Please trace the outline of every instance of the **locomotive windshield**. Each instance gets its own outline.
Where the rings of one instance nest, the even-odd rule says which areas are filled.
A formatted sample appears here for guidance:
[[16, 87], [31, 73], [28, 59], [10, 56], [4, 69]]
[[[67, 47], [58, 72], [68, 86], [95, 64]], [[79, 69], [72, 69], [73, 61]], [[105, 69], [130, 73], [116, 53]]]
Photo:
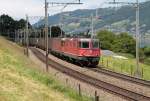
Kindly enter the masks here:
[[89, 48], [89, 42], [87, 41], [82, 41], [80, 42], [79, 43], [79, 47], [82, 48]]

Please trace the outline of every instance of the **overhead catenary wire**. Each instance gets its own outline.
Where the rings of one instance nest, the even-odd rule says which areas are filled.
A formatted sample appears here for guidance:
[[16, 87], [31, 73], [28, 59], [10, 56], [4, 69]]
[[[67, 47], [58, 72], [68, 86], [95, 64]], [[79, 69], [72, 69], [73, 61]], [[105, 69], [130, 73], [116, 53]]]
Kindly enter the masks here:
[[116, 4], [125, 5], [123, 4], [127, 5], [131, 5], [131, 6], [135, 7], [136, 11], [136, 67], [135, 76], [139, 77], [140, 79], [141, 77], [141, 70], [139, 64], [139, 34], [140, 34], [139, 30], [140, 32], [139, 27], [139, 13], [140, 5], [139, 0], [136, 0], [136, 2], [117, 2], [119, 1], [116, 2], [115, 0], [112, 2], [108, 2], [108, 4]]

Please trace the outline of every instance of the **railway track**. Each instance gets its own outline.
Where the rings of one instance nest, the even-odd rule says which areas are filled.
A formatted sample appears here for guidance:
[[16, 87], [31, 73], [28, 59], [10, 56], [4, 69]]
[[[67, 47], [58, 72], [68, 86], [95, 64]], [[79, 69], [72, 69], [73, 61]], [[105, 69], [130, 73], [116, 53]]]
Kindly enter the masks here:
[[122, 74], [114, 72], [109, 70], [101, 69], [98, 67], [96, 68], [89, 69], [91, 70], [95, 72], [96, 72], [106, 75], [117, 78], [123, 80], [125, 80], [132, 83], [138, 84], [142, 86], [150, 87], [150, 81], [148, 81], [141, 79], [137, 78]]
[[[48, 62], [51, 67], [55, 69], [72, 77], [79, 80], [89, 84], [99, 89], [102, 89], [108, 92], [124, 98], [124, 99], [135, 101], [149, 101], [150, 99], [150, 97], [144, 96], [144, 95], [133, 92], [119, 87], [103, 81], [97, 79], [92, 77], [79, 72], [72, 69], [66, 67], [50, 59], [49, 58], [49, 62]], [[45, 55], [38, 50], [34, 48], [31, 48], [32, 51], [37, 57], [38, 58], [43, 62], [47, 61], [46, 60]]]

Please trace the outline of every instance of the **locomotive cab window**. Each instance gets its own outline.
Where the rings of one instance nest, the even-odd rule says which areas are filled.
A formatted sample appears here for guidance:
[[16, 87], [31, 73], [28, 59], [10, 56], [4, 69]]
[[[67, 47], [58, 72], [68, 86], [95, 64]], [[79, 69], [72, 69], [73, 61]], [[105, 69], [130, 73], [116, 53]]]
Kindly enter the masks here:
[[89, 48], [89, 42], [87, 41], [82, 41], [80, 42], [79, 43], [79, 47], [82, 48]]
[[99, 42], [97, 41], [93, 41], [92, 44], [93, 48], [99, 48]]

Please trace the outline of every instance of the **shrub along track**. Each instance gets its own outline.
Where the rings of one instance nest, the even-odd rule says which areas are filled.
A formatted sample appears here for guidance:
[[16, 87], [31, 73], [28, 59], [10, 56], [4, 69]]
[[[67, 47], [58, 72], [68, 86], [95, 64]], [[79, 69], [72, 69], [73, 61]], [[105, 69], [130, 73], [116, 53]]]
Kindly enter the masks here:
[[[105, 90], [106, 91], [112, 94], [114, 94], [123, 98], [132, 101], [130, 100], [135, 101], [149, 101], [150, 97], [145, 96], [141, 94], [130, 91], [119, 87], [106, 82], [102, 81], [90, 76], [84, 74], [74, 70], [66, 67], [50, 59], [49, 60], [48, 62], [51, 67], [59, 71], [72, 77], [81, 81], [89, 84], [99, 89]], [[46, 61], [45, 55], [38, 50], [34, 48], [30, 48], [35, 55], [43, 62], [45, 63]]]

